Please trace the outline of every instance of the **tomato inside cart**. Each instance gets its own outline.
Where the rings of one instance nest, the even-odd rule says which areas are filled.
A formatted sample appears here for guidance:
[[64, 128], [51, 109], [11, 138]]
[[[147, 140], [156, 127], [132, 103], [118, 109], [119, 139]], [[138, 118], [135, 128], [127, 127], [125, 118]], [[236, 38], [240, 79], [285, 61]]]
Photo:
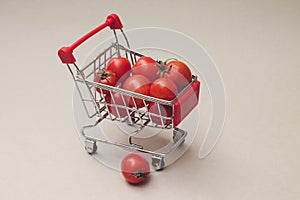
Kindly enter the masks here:
[[[112, 146], [126, 148], [130, 151], [135, 151], [146, 154], [151, 155], [152, 165], [156, 171], [165, 168], [165, 158], [183, 144], [188, 132], [178, 127], [199, 103], [200, 83], [196, 75], [193, 75], [187, 64], [177, 58], [163, 62], [158, 58], [152, 57], [133, 50], [130, 47], [128, 39], [122, 29], [123, 25], [117, 15], [112, 14], [107, 17], [105, 22], [82, 37], [71, 45], [66, 47], [59, 48], [58, 54], [62, 62], [66, 64], [72, 76], [88, 118], [95, 119], [95, 123], [86, 125], [81, 128], [81, 132], [85, 140], [85, 149], [90, 154], [95, 154], [98, 150], [97, 143], [104, 143]], [[82, 67], [77, 65], [73, 52], [76, 48], [88, 39], [106, 27], [110, 27], [114, 34], [115, 38], [115, 42], [110, 45], [96, 56], [93, 61]], [[143, 131], [146, 126], [155, 129], [172, 130], [173, 135], [172, 138], [173, 145], [165, 151], [155, 151], [145, 148], [140, 144], [133, 142], [133, 138]], [[95, 127], [105, 120], [120, 122], [130, 126], [138, 127], [128, 135], [128, 143], [122, 143], [85, 134], [87, 130]], [[126, 45], [121, 45], [115, 30], [120, 30], [126, 42]], [[87, 109], [87, 102], [92, 102], [93, 109]], [[88, 99], [83, 97], [82, 93], [88, 93]]]

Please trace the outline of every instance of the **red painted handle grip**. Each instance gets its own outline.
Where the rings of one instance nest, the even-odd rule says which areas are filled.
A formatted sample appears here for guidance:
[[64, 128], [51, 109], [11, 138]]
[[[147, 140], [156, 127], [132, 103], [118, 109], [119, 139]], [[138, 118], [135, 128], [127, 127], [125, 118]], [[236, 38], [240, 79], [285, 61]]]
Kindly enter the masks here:
[[103, 29], [108, 26], [112, 29], [114, 30], [117, 29], [121, 29], [123, 26], [119, 18], [116, 14], [112, 14], [108, 16], [105, 22], [88, 33], [76, 41], [71, 45], [66, 47], [63, 47], [58, 50], [58, 55], [63, 63], [66, 64], [71, 64], [75, 63], [76, 59], [75, 58], [73, 55], [73, 50], [76, 48], [88, 39]]

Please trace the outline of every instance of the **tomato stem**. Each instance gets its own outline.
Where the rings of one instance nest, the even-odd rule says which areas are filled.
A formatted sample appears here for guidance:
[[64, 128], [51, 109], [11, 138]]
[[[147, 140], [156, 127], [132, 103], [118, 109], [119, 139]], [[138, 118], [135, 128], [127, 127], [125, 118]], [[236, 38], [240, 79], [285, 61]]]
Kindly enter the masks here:
[[172, 60], [178, 61], [178, 59], [174, 58], [167, 58], [169, 59], [165, 60], [164, 64], [168, 64], [166, 63]]
[[[172, 69], [172, 64], [168, 69], [166, 66], [167, 61], [163, 62], [164, 61], [156, 61], [156, 65], [159, 69], [160, 70], [156, 73], [159, 73], [159, 77], [164, 77], [165, 73], [169, 73]], [[172, 58], [170, 59], [174, 59], [176, 58]], [[169, 58], [168, 60], [170, 60]]]
[[156, 66], [162, 71], [166, 69], [166, 66], [164, 62], [159, 60], [157, 61], [156, 62]]
[[129, 177], [131, 176], [135, 176], [137, 178], [146, 178], [146, 177], [145, 173], [141, 170], [137, 170], [139, 171], [135, 173], [131, 173], [130, 172]]
[[116, 73], [111, 74], [113, 73], [107, 73], [104, 69], [100, 69], [95, 73], [95, 77], [97, 77], [102, 80], [105, 79], [110, 83], [111, 83], [111, 79], [110, 81], [109, 79], [110, 76], [114, 76], [115, 74]]

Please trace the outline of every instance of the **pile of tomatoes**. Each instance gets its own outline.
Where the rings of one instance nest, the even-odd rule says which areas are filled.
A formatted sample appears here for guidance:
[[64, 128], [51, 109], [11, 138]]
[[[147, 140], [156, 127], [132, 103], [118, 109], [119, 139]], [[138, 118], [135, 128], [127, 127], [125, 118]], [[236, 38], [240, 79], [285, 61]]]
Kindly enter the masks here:
[[[170, 59], [164, 62], [160, 61], [156, 61], [150, 57], [143, 56], [138, 59], [136, 63], [132, 66], [127, 58], [121, 57], [112, 58], [107, 64], [107, 68], [95, 71], [94, 81], [103, 84], [113, 86], [117, 86], [129, 91], [157, 98], [165, 100], [173, 100], [178, 94], [181, 91], [192, 81], [192, 76], [191, 71], [187, 65], [181, 61], [174, 59]], [[141, 99], [123, 95], [119, 93], [111, 93], [105, 89], [95, 88], [99, 93], [103, 93], [105, 97], [105, 101], [109, 104], [114, 104], [138, 108], [147, 107], [148, 111], [157, 115], [159, 114], [165, 117], [170, 117], [172, 114], [172, 107], [152, 102], [145, 102]], [[112, 106], [108, 106], [109, 112], [115, 116], [122, 118], [128, 115], [126, 109], [124, 108]], [[170, 123], [170, 120], [163, 119], [154, 115], [150, 119], [155, 123], [161, 125]]]

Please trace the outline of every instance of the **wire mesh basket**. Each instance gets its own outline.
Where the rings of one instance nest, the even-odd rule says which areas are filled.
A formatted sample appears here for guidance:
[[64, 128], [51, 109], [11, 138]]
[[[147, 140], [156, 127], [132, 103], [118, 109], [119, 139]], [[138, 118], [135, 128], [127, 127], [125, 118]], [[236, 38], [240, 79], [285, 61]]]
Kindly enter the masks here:
[[[187, 132], [177, 127], [186, 116], [197, 106], [199, 98], [200, 84], [196, 76], [192, 75], [192, 81], [183, 89], [179, 93], [174, 99], [170, 100], [161, 99], [126, 90], [121, 87], [122, 83], [112, 86], [95, 82], [95, 77], [97, 71], [106, 69], [108, 61], [116, 57], [124, 57], [128, 59], [133, 66], [138, 59], [144, 55], [131, 49], [127, 38], [125, 34], [122, 30], [122, 25], [117, 15], [113, 14], [108, 16], [106, 22], [85, 35], [70, 46], [61, 48], [58, 52], [61, 61], [66, 64], [73, 79], [85, 111], [88, 118], [96, 118], [95, 123], [86, 125], [81, 128], [81, 132], [85, 139], [85, 147], [88, 153], [93, 154], [97, 151], [97, 142], [101, 142], [128, 149], [144, 153], [151, 154], [153, 167], [157, 170], [164, 168], [164, 157], [180, 146], [184, 142]], [[79, 67], [73, 54], [73, 50], [89, 38], [107, 26], [112, 29], [115, 37], [115, 42], [101, 52], [89, 63], [83, 67]], [[169, 129], [173, 130], [173, 140], [174, 144], [166, 151], [162, 152], [158, 152], [146, 149], [142, 145], [133, 143], [132, 138], [141, 132], [145, 126], [158, 129]], [[126, 144], [99, 138], [85, 134], [88, 129], [95, 127], [104, 120], [117, 121], [128, 125], [137, 127], [134, 131], [128, 134], [128, 143]], [[120, 44], [115, 30], [120, 29], [126, 41], [126, 47]], [[155, 107], [155, 112], [149, 109], [150, 104]], [[131, 100], [131, 104], [127, 103]]]

